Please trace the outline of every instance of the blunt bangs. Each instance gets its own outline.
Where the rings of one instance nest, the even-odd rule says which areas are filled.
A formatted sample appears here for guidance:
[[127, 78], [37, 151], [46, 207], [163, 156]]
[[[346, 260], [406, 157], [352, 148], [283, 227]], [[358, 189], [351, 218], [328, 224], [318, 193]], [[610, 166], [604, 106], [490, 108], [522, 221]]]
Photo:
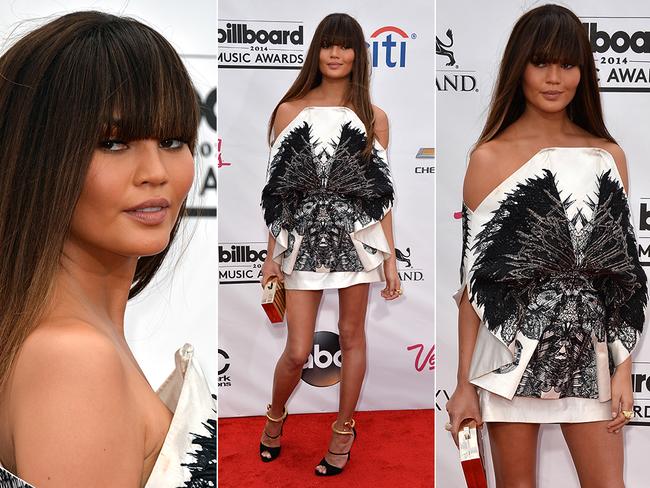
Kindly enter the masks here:
[[327, 47], [333, 45], [342, 46], [353, 49], [358, 52], [362, 49], [364, 40], [359, 38], [359, 27], [354, 25], [353, 19], [345, 14], [330, 14], [323, 20], [320, 43], [320, 47]]
[[155, 32], [142, 26], [121, 21], [104, 25], [98, 32], [98, 51], [90, 77], [95, 76], [98, 84], [102, 85], [104, 95], [99, 102], [99, 126], [98, 141], [110, 137], [127, 141], [143, 139], [164, 139], [175, 138], [186, 142], [193, 151], [196, 142], [199, 120], [198, 103], [194, 89], [181, 60], [167, 41]]
[[588, 62], [584, 57], [585, 50], [583, 45], [586, 35], [581, 25], [566, 15], [559, 15], [554, 12], [550, 12], [537, 20], [535, 24], [530, 26], [530, 40], [531, 38], [529, 61], [534, 64], [547, 63], [557, 63], [583, 66]]
[[178, 139], [186, 142], [193, 152], [196, 143], [199, 120], [198, 101], [192, 83], [180, 58], [169, 43], [158, 33], [134, 20], [97, 12], [88, 12], [93, 17], [86, 26], [81, 22], [76, 25], [76, 35], [64, 46], [48, 68], [48, 86], [41, 88], [46, 99], [56, 98], [56, 112], [65, 112], [69, 117], [71, 127], [77, 124], [85, 129], [83, 137], [90, 137], [94, 145], [109, 138], [130, 141], [144, 139]]

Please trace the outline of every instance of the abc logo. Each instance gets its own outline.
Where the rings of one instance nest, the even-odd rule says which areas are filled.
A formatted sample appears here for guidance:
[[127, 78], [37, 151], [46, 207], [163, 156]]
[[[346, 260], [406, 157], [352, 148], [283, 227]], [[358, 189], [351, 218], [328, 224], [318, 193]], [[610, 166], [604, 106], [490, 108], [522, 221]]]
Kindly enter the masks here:
[[229, 361], [228, 361], [230, 358], [226, 351], [222, 350], [223, 349], [218, 349], [219, 359], [219, 370], [217, 374], [222, 375], [229, 369], [230, 365]]
[[320, 387], [332, 386], [340, 381], [341, 353], [338, 334], [327, 331], [318, 331], [314, 333], [313, 349], [303, 367], [302, 376], [302, 380], [313, 386]]

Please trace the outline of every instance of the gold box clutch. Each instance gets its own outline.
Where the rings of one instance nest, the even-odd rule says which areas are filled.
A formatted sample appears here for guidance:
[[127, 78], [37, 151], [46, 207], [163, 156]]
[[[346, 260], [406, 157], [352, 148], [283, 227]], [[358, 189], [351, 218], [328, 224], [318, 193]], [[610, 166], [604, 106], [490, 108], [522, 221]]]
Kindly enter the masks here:
[[267, 315], [271, 323], [279, 323], [283, 322], [286, 308], [286, 295], [284, 285], [280, 282], [271, 278], [263, 288], [261, 304]]
[[480, 430], [478, 429], [475, 420], [462, 422], [458, 434], [460, 461], [468, 488], [487, 488], [487, 482], [483, 457], [483, 442]]

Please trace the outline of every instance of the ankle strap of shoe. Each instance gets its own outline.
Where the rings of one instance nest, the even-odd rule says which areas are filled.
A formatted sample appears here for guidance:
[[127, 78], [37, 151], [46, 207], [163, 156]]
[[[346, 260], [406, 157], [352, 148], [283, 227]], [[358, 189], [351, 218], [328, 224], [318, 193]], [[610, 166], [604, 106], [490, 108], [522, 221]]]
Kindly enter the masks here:
[[286, 407], [283, 407], [283, 412], [282, 416], [278, 418], [274, 418], [270, 416], [269, 412], [271, 408], [271, 404], [268, 404], [267, 407], [266, 417], [269, 421], [278, 423], [284, 421], [288, 414]]
[[350, 429], [348, 430], [340, 430], [336, 428], [336, 421], [333, 422], [332, 427], [333, 432], [334, 432], [341, 435], [353, 435], [353, 430], [355, 426], [355, 422], [353, 418], [348, 421], [344, 422], [343, 427]]

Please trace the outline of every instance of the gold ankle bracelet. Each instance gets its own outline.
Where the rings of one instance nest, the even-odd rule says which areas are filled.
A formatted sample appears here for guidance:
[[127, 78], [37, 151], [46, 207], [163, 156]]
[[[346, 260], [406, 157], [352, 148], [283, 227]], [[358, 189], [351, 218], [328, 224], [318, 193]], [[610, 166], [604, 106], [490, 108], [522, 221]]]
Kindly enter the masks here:
[[354, 434], [353, 430], [355, 426], [355, 422], [353, 418], [348, 421], [344, 422], [343, 426], [351, 430], [346, 431], [340, 430], [339, 430], [335, 427], [337, 421], [334, 421], [332, 425], [332, 430], [336, 433], [342, 435], [352, 435]]
[[271, 408], [271, 404], [268, 404], [267, 407], [266, 418], [270, 421], [277, 423], [284, 421], [288, 414], [286, 407], [283, 407], [283, 412], [282, 416], [278, 418], [274, 418], [270, 416], [269, 412]]

